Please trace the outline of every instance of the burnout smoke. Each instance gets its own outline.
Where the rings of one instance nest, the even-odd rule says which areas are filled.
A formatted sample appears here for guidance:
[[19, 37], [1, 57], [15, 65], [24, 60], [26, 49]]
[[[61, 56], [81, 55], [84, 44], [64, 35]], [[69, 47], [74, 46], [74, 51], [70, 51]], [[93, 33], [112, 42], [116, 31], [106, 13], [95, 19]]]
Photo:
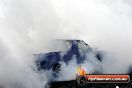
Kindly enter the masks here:
[[[104, 58], [103, 62], [101, 64], [103, 67], [103, 73], [126, 73], [129, 67], [132, 63], [132, 58], [131, 54], [132, 50], [132, 34], [131, 36], [132, 30], [132, 4], [131, 0], [89, 0], [0, 0], [0, 87], [9, 88], [43, 88], [45, 84], [49, 79], [47, 78], [48, 72], [44, 72], [42, 73], [37, 71], [34, 62], [33, 54], [41, 53], [45, 52], [54, 51], [58, 51], [64, 49], [63, 42], [58, 43], [51, 40], [60, 39], [82, 39], [93, 47], [97, 47], [100, 50], [106, 51], [107, 53]], [[73, 59], [67, 69], [71, 66], [73, 69], [73, 71], [69, 71], [72, 75], [76, 73], [71, 73], [75, 70], [76, 66]], [[67, 73], [65, 77], [73, 77], [68, 75]], [[95, 68], [91, 64], [90, 68]], [[66, 78], [60, 78], [61, 81]], [[64, 69], [65, 68], [65, 64], [63, 64]], [[62, 76], [65, 74], [61, 74]]]

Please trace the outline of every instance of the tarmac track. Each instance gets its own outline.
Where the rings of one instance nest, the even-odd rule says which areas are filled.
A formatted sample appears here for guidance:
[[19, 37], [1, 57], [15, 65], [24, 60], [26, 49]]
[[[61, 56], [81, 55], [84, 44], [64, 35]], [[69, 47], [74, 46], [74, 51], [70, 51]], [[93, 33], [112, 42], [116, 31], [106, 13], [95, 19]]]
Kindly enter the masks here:
[[113, 84], [109, 83], [88, 83], [84, 85], [78, 85], [76, 81], [77, 80], [70, 80], [72, 81], [68, 81], [56, 82], [50, 83], [49, 86], [51, 88], [116, 88], [117, 85], [119, 88], [132, 88], [132, 81], [131, 81], [128, 83], [111, 83]]

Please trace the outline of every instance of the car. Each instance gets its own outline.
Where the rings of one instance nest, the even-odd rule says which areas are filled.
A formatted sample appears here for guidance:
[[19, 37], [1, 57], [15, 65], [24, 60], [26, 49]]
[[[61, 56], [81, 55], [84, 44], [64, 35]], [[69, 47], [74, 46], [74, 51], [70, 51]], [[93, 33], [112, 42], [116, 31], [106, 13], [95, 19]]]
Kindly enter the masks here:
[[[57, 81], [56, 79], [60, 76], [58, 75], [62, 68], [61, 69], [62, 64], [61, 64], [62, 62], [66, 64], [68, 66], [70, 62], [73, 58], [73, 56], [75, 56], [75, 60], [76, 59], [74, 63], [76, 63], [78, 66], [84, 63], [87, 58], [87, 56], [91, 53], [95, 56], [96, 62], [97, 60], [100, 64], [102, 62], [103, 58], [102, 53], [99, 51], [95, 50], [92, 48], [86, 43], [82, 40], [55, 40], [58, 41], [62, 41], [66, 44], [66, 48], [68, 49], [65, 50], [53, 52], [43, 53], [38, 54], [34, 54], [35, 58], [35, 63], [38, 71], [52, 71], [52, 76], [49, 77], [52, 77], [48, 79], [50, 79], [49, 82], [53, 82]], [[101, 65], [98, 65], [94, 70], [94, 71], [91, 72], [93, 73], [101, 73], [102, 69]], [[91, 63], [94, 64], [93, 60], [91, 60]]]

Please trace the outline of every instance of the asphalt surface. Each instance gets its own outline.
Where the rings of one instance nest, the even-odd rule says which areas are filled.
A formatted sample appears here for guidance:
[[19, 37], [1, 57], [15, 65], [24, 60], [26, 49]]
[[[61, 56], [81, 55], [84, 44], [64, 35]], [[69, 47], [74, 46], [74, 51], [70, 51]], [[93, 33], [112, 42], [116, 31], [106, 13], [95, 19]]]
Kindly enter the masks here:
[[118, 88], [132, 88], [132, 81], [128, 83], [111, 83], [113, 84], [109, 83], [97, 83], [99, 84], [95, 83], [90, 83], [83, 85], [78, 85], [76, 81], [77, 80], [73, 80], [69, 81], [57, 82], [54, 82], [50, 84], [49, 85], [50, 88], [117, 88], [118, 85]]

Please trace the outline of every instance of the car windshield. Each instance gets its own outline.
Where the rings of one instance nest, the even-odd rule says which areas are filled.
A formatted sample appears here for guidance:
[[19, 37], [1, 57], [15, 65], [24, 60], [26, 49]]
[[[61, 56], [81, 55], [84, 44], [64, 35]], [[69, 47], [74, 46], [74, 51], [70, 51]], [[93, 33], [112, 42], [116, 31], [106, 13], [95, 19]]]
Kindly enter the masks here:
[[78, 45], [79, 51], [83, 53], [88, 51], [90, 49], [89, 45], [87, 45], [84, 41], [80, 41], [79, 43], [78, 41]]

